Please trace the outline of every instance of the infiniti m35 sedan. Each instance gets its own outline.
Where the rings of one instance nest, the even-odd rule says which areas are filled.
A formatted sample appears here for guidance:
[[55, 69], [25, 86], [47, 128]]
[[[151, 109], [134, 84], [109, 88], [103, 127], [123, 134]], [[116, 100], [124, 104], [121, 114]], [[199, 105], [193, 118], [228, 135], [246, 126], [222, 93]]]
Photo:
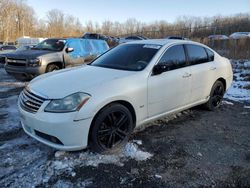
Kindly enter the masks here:
[[135, 127], [164, 116], [184, 110], [202, 104], [209, 110], [214, 110], [220, 106], [224, 93], [230, 86], [233, 78], [231, 65], [228, 59], [224, 58], [208, 47], [196, 42], [180, 40], [157, 39], [137, 41], [122, 44], [108, 51], [87, 65], [44, 74], [32, 80], [19, 96], [18, 106], [21, 116], [21, 124], [26, 133], [41, 142], [60, 150], [78, 150], [88, 147], [95, 152], [109, 152], [117, 149], [124, 145]]

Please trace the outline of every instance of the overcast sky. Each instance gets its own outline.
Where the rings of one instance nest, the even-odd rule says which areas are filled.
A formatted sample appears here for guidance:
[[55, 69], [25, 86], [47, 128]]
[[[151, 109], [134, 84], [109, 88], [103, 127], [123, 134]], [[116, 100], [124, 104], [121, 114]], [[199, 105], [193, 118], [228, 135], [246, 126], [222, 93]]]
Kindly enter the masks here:
[[165, 20], [169, 22], [173, 22], [180, 16], [186, 15], [187, 16], [200, 16], [198, 17], [221, 15], [231, 15], [239, 13], [250, 13], [250, 0], [27, 0], [28, 4], [33, 7], [38, 17], [44, 19], [46, 18], [46, 13], [52, 9], [57, 9], [61, 10], [65, 13], [78, 17], [83, 24], [89, 20], [100, 23], [106, 20], [122, 22], [129, 18], [135, 18], [140, 21], [145, 22], [151, 22], [157, 20]]

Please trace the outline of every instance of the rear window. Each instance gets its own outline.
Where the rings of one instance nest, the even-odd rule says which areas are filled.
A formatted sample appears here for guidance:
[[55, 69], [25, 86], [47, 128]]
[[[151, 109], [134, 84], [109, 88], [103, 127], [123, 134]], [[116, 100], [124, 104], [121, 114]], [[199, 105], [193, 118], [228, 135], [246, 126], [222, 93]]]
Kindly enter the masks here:
[[189, 61], [190, 64], [193, 65], [204, 63], [209, 61], [208, 60], [207, 54], [204, 48], [200, 46], [191, 44], [187, 44], [185, 45], [187, 50]]
[[154, 45], [136, 44], [124, 44], [126, 45], [121, 45], [114, 48], [103, 55], [91, 63], [92, 66], [96, 66], [115, 69], [133, 71], [140, 71], [144, 69], [149, 63], [154, 56], [160, 48], [162, 46], [158, 45]]

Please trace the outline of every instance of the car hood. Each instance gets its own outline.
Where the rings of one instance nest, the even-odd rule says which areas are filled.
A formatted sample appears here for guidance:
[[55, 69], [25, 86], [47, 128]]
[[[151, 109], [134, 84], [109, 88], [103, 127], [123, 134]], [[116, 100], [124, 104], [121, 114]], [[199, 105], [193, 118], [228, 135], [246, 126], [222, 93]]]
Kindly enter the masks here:
[[104, 84], [110, 83], [111, 81], [129, 76], [136, 73], [132, 71], [125, 71], [105, 68], [94, 66], [84, 65], [84, 66], [65, 69], [63, 70], [45, 74], [38, 77], [32, 80], [28, 86], [30, 90], [36, 93], [40, 94], [49, 99], [58, 99], [80, 91], [85, 92], [91, 94], [91, 88], [101, 86]]
[[30, 59], [34, 58], [47, 54], [51, 53], [55, 53], [55, 51], [43, 50], [36, 50], [28, 49], [30, 50], [26, 50], [16, 51], [12, 53], [10, 53], [8, 54], [8, 58], [26, 59]]
[[14, 50], [4, 50], [6, 51], [1, 51], [0, 54], [2, 56], [7, 55], [7, 54], [15, 52]]

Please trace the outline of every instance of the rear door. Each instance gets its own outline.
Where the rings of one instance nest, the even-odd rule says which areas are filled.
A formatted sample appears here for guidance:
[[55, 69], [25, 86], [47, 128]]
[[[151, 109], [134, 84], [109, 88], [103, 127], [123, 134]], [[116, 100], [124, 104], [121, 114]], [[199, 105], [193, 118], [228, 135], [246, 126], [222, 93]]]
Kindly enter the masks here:
[[191, 79], [190, 68], [187, 64], [183, 45], [176, 45], [167, 49], [167, 50], [163, 55], [158, 63], [159, 64], [165, 65], [169, 68], [164, 72], [157, 75], [151, 75], [148, 79], [148, 116], [152, 117], [159, 114], [170, 111], [183, 106], [189, 103], [191, 92]]
[[92, 43], [90, 42], [93, 40], [82, 40], [81, 43], [82, 41], [82, 46], [83, 50], [82, 57], [84, 61], [84, 63], [89, 63], [98, 56], [96, 55], [95, 50]]
[[203, 46], [191, 44], [186, 44], [185, 46], [188, 57], [188, 60], [190, 65], [192, 77], [191, 99], [191, 103], [196, 102], [205, 99], [209, 96], [213, 83], [215, 74], [216, 67], [214, 63], [213, 58], [209, 58], [208, 54], [206, 50]]

